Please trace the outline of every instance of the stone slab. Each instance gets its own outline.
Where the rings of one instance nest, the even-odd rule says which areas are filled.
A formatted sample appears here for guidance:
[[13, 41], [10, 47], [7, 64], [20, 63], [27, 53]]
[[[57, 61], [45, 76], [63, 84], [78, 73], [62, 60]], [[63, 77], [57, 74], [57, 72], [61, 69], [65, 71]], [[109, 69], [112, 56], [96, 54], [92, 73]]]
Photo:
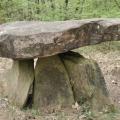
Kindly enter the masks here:
[[63, 107], [72, 107], [72, 104], [74, 104], [74, 101], [73, 94], [69, 79], [68, 75], [65, 69], [63, 64], [60, 59], [58, 55], [54, 56], [43, 58], [38, 59], [35, 69], [35, 79], [34, 90], [33, 107], [36, 109], [55, 109]]
[[4, 25], [0, 25], [0, 56], [15, 59], [24, 59], [42, 57], [50, 56], [55, 55], [59, 53], [63, 53], [71, 50], [77, 48], [84, 46], [89, 45], [97, 44], [102, 42], [109, 41], [120, 40], [120, 19], [116, 19], [115, 18], [111, 19], [93, 19], [79, 20], [59, 21], [52, 22], [26, 21], [17, 22], [2, 24]]
[[34, 78], [34, 61], [32, 60], [25, 60], [17, 61], [19, 60], [14, 60], [13, 63], [12, 69], [10, 70], [6, 76], [6, 77], [8, 81], [8, 96], [11, 103], [15, 105], [20, 107], [21, 108], [25, 106], [27, 100], [30, 87], [32, 85]]

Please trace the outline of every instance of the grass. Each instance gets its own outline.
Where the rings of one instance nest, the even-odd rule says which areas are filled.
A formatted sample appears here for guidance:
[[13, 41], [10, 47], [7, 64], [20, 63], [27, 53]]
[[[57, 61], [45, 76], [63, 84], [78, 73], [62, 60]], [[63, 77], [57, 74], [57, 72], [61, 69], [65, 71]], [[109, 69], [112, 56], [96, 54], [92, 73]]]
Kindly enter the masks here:
[[69, 113], [69, 115], [68, 115], [64, 112], [58, 112], [51, 114], [43, 115], [39, 112], [36, 110], [30, 109], [24, 110], [25, 113], [29, 113], [36, 118], [41, 118], [45, 119], [49, 118], [50, 120], [54, 119], [55, 120], [119, 120], [120, 116], [120, 111], [118, 110], [113, 111], [109, 112], [94, 112], [90, 111], [89, 107], [85, 106], [84, 107], [84, 112], [79, 113], [79, 111], [76, 115], [76, 113]]
[[102, 52], [104, 54], [108, 53], [112, 51], [112, 52], [116, 51], [120, 51], [120, 41], [113, 41], [109, 42], [104, 42], [100, 44], [87, 46], [83, 47], [80, 48], [75, 50], [76, 51], [80, 53], [88, 53], [86, 54], [93, 52], [91, 53], [96, 53], [96, 50], [98, 52]]

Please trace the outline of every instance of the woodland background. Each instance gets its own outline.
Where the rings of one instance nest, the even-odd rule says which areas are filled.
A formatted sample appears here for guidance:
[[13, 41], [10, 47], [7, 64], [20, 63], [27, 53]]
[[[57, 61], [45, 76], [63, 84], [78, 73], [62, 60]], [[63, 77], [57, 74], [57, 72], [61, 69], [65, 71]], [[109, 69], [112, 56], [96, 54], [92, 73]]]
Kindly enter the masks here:
[[[0, 24], [7, 22], [15, 21], [32, 20], [49, 21], [64, 20], [77, 19], [98, 18], [120, 18], [120, 0], [0, 0]], [[80, 47], [82, 48], [77, 49], [77, 53], [78, 52], [86, 57], [97, 61], [103, 73], [108, 90], [112, 99], [120, 109], [120, 42], [120, 41], [115, 41], [113, 42], [108, 42], [92, 46]], [[37, 111], [29, 109], [31, 110], [22, 111], [17, 109], [12, 106], [9, 106], [6, 98], [0, 98], [0, 120], [9, 120], [5, 118], [7, 117], [9, 113], [15, 120], [31, 120], [28, 118], [37, 118], [34, 120], [44, 120], [48, 120], [47, 116], [37, 116], [40, 115]], [[85, 116], [86, 120], [120, 120], [120, 110], [118, 112], [114, 111], [110, 113], [107, 114], [106, 112], [94, 119], [94, 114], [90, 111], [88, 110], [89, 106], [87, 108], [83, 105], [84, 109], [85, 107], [84, 114], [79, 113], [72, 116], [71, 115], [69, 120], [75, 120], [79, 117], [81, 118]], [[3, 73], [10, 69], [11, 65], [12, 67], [12, 62], [9, 60], [4, 58], [0, 58], [0, 97], [1, 97], [7, 88], [6, 83], [4, 76], [2, 78]], [[53, 115], [49, 116], [50, 120], [56, 119], [57, 120], [67, 120], [64, 112], [60, 113], [55, 113], [59, 116], [53, 118]], [[42, 119], [37, 119], [40, 117]], [[96, 112], [95, 115], [96, 117]]]
[[74, 19], [97, 18], [95, 17], [99, 18], [101, 17], [106, 18], [111, 17], [115, 18], [116, 17], [120, 17], [120, 0], [0, 0], [0, 23], [9, 22], [7, 21], [33, 20], [51, 21], [56, 20], [65, 20]]

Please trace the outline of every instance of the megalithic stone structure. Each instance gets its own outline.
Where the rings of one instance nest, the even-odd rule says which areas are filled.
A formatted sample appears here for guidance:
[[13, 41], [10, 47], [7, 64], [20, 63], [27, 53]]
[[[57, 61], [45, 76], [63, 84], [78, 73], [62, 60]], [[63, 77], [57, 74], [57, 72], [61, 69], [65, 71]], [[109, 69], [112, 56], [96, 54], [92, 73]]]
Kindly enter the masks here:
[[42, 58], [38, 59], [35, 70], [35, 79], [34, 92], [33, 107], [37, 109], [42, 109], [40, 110], [44, 111], [44, 109], [59, 109], [59, 107], [71, 107], [72, 103], [73, 105], [75, 101], [74, 100], [73, 93], [71, 87], [70, 80], [69, 82], [69, 77], [63, 63], [62, 62], [58, 55], [54, 55], [56, 56], [51, 56], [47, 58]]
[[45, 57], [54, 55], [60, 53], [66, 52], [71, 50], [77, 48], [88, 45], [96, 44], [107, 41], [120, 40], [120, 19], [90, 19], [86, 20], [81, 20], [67, 21], [47, 22], [39, 22], [31, 21], [17, 22], [4, 24], [0, 26], [0, 56], [15, 59], [28, 59], [40, 57]]
[[11, 69], [6, 76], [8, 81], [8, 96], [10, 100], [12, 103], [13, 104], [19, 106], [20, 108], [24, 107], [27, 101], [28, 95], [29, 90], [31, 85], [33, 84], [34, 78], [34, 62], [31, 58], [31, 60], [19, 60], [21, 61], [15, 60], [14, 59], [13, 64]]
[[105, 108], [105, 107], [110, 105], [111, 104], [111, 100], [109, 98], [109, 93], [108, 93], [104, 78], [102, 73], [96, 61], [85, 58], [78, 53], [77, 53], [70, 51], [71, 52], [64, 53], [60, 55], [60, 57], [62, 60], [64, 64], [70, 78], [71, 85], [73, 89], [72, 88], [73, 92], [75, 101], [76, 101], [80, 104], [88, 104], [93, 111], [101, 110]]
[[[69, 51], [84, 46], [97, 44], [102, 42], [120, 40], [120, 19], [104, 19], [90, 19], [80, 20], [58, 21], [52, 22], [30, 21], [26, 21], [7, 23], [0, 25], [0, 57], [4, 57], [13, 59], [13, 66], [11, 71], [8, 75], [8, 79], [9, 81], [8, 86], [10, 91], [8, 96], [12, 103], [22, 108], [25, 104], [28, 98], [28, 93], [31, 85], [34, 80], [33, 89], [34, 87], [33, 94], [33, 106], [39, 109], [43, 105], [55, 105], [59, 104], [64, 106], [68, 104], [72, 104], [72, 101], [78, 100], [80, 94], [79, 94], [82, 90], [80, 84], [78, 84], [79, 88], [74, 86], [74, 88], [79, 89], [80, 87], [79, 93], [73, 92], [73, 88], [71, 86], [72, 82], [70, 82], [71, 77], [76, 81], [72, 75], [73, 74], [69, 74], [69, 70], [66, 70], [68, 63], [59, 56], [59, 54], [64, 53], [68, 54]], [[88, 69], [92, 70], [97, 72], [91, 72], [94, 79], [94, 85], [98, 80], [100, 84], [105, 79], [100, 79], [95, 76], [100, 76], [100, 72], [96, 71], [98, 70], [97, 64], [93, 62], [94, 66], [96, 65], [96, 67], [89, 65]], [[83, 72], [82, 78], [90, 78], [89, 74], [86, 74], [84, 70], [87, 69], [86, 65], [83, 70], [77, 67], [85, 65], [78, 65], [78, 66], [74, 65], [75, 68], [78, 69], [76, 75], [80, 74], [79, 70]], [[102, 87], [104, 88], [100, 88], [99, 94], [95, 93], [96, 98], [103, 95], [102, 89], [106, 90], [105, 86]], [[33, 60], [34, 58], [39, 58], [36, 66], [34, 71], [34, 67]], [[47, 80], [51, 84], [47, 85], [49, 91], [47, 94], [46, 84]], [[52, 88], [55, 88], [55, 95], [52, 95]], [[73, 59], [78, 59], [78, 63], [81, 61], [78, 58], [73, 55]], [[51, 101], [47, 101], [50, 95], [51, 93]], [[57, 88], [53, 87], [58, 85], [59, 82], [61, 84]], [[45, 62], [50, 67], [45, 66]], [[81, 82], [81, 79], [77, 79], [77, 81]], [[85, 79], [86, 83], [90, 79]], [[84, 95], [89, 96], [89, 92]], [[106, 102], [106, 96], [105, 99], [100, 98]], [[49, 71], [47, 76], [47, 68]], [[84, 89], [87, 93], [85, 85]], [[63, 101], [58, 100], [59, 97]], [[38, 88], [41, 92], [39, 94]], [[63, 95], [61, 91], [65, 92]], [[64, 74], [61, 73], [61, 69]], [[56, 74], [60, 74], [57, 77]], [[39, 86], [43, 86], [40, 89]], [[92, 89], [90, 93], [93, 93]], [[39, 96], [45, 96], [43, 98]], [[69, 97], [69, 102], [67, 102]], [[86, 61], [86, 59], [83, 60]], [[58, 72], [56, 70], [57, 68]], [[66, 86], [63, 85], [66, 84]]]

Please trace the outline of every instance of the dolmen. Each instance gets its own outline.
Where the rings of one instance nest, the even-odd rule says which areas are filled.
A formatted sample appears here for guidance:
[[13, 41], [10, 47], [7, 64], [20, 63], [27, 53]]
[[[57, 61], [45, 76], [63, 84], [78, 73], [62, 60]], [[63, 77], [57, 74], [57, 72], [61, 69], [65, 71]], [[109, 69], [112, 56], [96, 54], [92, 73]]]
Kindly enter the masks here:
[[[97, 110], [101, 110], [105, 107], [110, 105], [111, 103], [103, 75], [96, 61], [88, 59], [77, 53], [70, 50], [85, 46], [97, 44], [103, 42], [120, 40], [120, 19], [87, 19], [85, 20], [81, 20], [59, 21], [51, 22], [29, 21], [23, 21], [19, 22], [7, 23], [0, 25], [0, 57], [10, 58], [13, 59], [13, 65], [11, 69], [7, 75], [8, 85], [8, 94], [9, 100], [12, 104], [16, 105], [22, 109], [27, 104], [29, 99], [31, 100], [31, 104], [32, 108], [41, 110], [48, 109], [53, 109], [70, 107], [77, 102], [77, 103], [81, 105], [87, 103], [92, 109]], [[38, 58], [35, 67], [34, 64], [34, 58]]]

